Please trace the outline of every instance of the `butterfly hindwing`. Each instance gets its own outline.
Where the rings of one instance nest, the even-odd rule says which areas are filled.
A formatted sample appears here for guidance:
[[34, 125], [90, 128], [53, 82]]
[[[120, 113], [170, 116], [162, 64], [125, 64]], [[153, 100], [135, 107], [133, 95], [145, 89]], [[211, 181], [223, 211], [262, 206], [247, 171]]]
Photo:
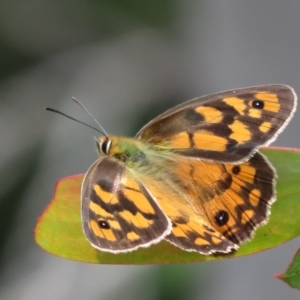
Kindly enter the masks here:
[[82, 189], [82, 210], [83, 230], [86, 237], [93, 246], [99, 250], [117, 253], [131, 251], [139, 247], [147, 247], [160, 241], [171, 229], [171, 225], [169, 220], [153, 198], [145, 189], [139, 180], [135, 179], [125, 166], [113, 158], [108, 157], [104, 157], [95, 162], [88, 171], [84, 179]]
[[194, 251], [199, 252], [206, 255], [216, 253], [227, 253], [237, 249], [238, 247], [235, 243], [228, 239], [215, 229], [209, 224], [198, 218], [193, 218], [192, 216], [186, 219], [182, 218], [175, 218], [172, 222], [173, 226], [171, 234], [165, 237], [167, 241], [182, 249], [186, 251]]
[[168, 177], [168, 171], [162, 176], [163, 180], [160, 180], [157, 176], [155, 180], [146, 175], [139, 174], [141, 179], [145, 183], [145, 187], [155, 199], [170, 220], [172, 225], [172, 230], [170, 234], [165, 237], [167, 241], [186, 251], [197, 251], [203, 254], [211, 254], [217, 252], [229, 253], [233, 249], [237, 249], [237, 245], [225, 237], [210, 225], [207, 218], [199, 208], [195, 205], [191, 194], [187, 194], [183, 187], [188, 179], [182, 172], [183, 177], [178, 178], [177, 176], [169, 173]]
[[[275, 183], [277, 175], [275, 170], [264, 156], [257, 152], [248, 161], [238, 165], [224, 165], [227, 174], [230, 179], [230, 186], [221, 193], [215, 196], [212, 200], [205, 203], [205, 210], [210, 212], [212, 215], [210, 218], [211, 222], [215, 221], [216, 227], [214, 227], [226, 237], [237, 244], [239, 244], [251, 238], [257, 227], [266, 223], [269, 217], [271, 205], [275, 200]], [[218, 209], [215, 208], [218, 202]]]
[[181, 155], [201, 158], [209, 160], [224, 162], [236, 162], [244, 160], [256, 151], [259, 146], [268, 144], [274, 140], [280, 131], [282, 131], [292, 116], [296, 107], [296, 95], [293, 89], [284, 85], [267, 85], [235, 90], [199, 98], [186, 102], [167, 111], [150, 122], [139, 131], [136, 138], [151, 144], [155, 144], [158, 148], [169, 149]]
[[[178, 168], [174, 168], [177, 191], [187, 199], [188, 205], [182, 205], [175, 216], [167, 214], [173, 225], [172, 232], [165, 239], [187, 251], [198, 251], [205, 254], [217, 252], [228, 252], [239, 247], [237, 246], [250, 238], [258, 226], [266, 223], [270, 212], [270, 205], [276, 200], [274, 191], [276, 172], [264, 156], [257, 152], [249, 161], [239, 164], [216, 164], [208, 162], [200, 162], [191, 158], [186, 158], [184, 166], [180, 160]], [[164, 207], [160, 201], [160, 205]]]

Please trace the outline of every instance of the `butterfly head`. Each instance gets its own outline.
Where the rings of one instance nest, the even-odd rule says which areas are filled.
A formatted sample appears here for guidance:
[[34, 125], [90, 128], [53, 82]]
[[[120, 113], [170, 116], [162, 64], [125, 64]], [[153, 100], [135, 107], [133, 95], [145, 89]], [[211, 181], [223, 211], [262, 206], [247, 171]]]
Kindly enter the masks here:
[[118, 160], [125, 163], [130, 163], [144, 162], [146, 158], [144, 151], [141, 146], [136, 140], [128, 138], [112, 136], [103, 136], [95, 139], [96, 143], [97, 150], [100, 156], [109, 156], [113, 157]]

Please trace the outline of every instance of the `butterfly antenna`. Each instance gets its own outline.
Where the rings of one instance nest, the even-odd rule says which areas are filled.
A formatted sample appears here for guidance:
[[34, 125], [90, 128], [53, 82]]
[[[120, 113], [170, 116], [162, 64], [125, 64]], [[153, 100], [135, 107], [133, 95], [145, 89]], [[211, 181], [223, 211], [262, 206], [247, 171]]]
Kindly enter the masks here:
[[62, 113], [62, 112], [55, 109], [54, 109], [47, 107], [46, 106], [45, 110], [53, 112], [64, 116], [79, 123], [84, 125], [95, 130], [101, 134], [101, 135], [105, 134], [103, 135], [107, 136], [106, 131], [102, 132], [98, 129], [81, 121], [78, 120], [66, 114]]
[[72, 100], [82, 107], [89, 115], [96, 123], [99, 126], [101, 133], [105, 135], [106, 136], [108, 136], [107, 132], [104, 129], [94, 116], [90, 113], [80, 101], [73, 97], [72, 96]]

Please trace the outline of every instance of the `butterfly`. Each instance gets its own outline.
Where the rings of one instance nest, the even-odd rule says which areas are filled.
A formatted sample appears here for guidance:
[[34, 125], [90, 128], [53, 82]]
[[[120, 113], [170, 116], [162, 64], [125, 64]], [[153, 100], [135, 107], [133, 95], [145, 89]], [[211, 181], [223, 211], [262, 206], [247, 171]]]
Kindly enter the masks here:
[[186, 251], [195, 251], [202, 254], [227, 253], [237, 249], [242, 242], [251, 239], [257, 228], [267, 222], [271, 204], [276, 200], [276, 171], [266, 157], [257, 151], [260, 146], [270, 144], [287, 125], [295, 112], [297, 97], [293, 89], [285, 85], [266, 85], [233, 90], [194, 99], [176, 106], [155, 118], [146, 125], [132, 138], [114, 136], [104, 133], [95, 140], [100, 157], [88, 170], [83, 180], [81, 196], [81, 208], [82, 224], [84, 235], [94, 248], [111, 253], [123, 253], [150, 246], [165, 240]]

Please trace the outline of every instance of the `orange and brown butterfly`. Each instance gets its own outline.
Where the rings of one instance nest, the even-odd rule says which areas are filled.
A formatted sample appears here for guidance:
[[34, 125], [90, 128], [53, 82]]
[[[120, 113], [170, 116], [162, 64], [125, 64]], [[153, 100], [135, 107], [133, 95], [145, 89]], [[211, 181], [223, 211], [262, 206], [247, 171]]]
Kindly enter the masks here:
[[271, 204], [276, 200], [276, 171], [265, 157], [257, 151], [259, 147], [271, 143], [286, 126], [294, 114], [297, 98], [293, 89], [285, 85], [267, 85], [234, 90], [194, 99], [179, 105], [165, 112], [150, 122], [140, 130], [134, 138], [112, 136], [105, 133], [95, 141], [100, 157], [90, 168], [86, 174], [82, 185], [81, 208], [83, 232], [92, 246], [100, 250], [115, 253], [129, 252], [142, 247], [148, 247], [164, 239], [186, 251], [195, 251], [202, 254], [227, 253], [238, 248], [241, 243], [251, 238], [258, 227], [267, 222]]

